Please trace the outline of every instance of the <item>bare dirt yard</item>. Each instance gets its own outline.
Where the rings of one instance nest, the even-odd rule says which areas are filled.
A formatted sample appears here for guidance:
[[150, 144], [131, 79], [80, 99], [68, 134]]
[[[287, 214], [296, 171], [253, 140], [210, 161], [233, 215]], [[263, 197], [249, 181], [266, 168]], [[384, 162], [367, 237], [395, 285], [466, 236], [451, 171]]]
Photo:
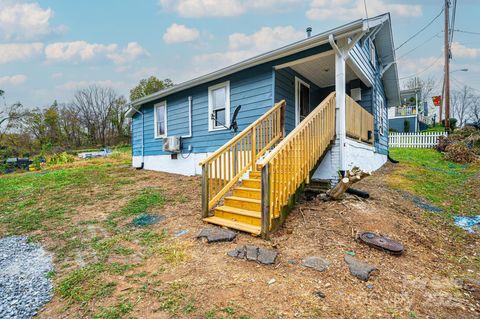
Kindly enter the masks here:
[[[38, 318], [412, 318], [480, 318], [480, 235], [467, 233], [452, 224], [450, 207], [464, 207], [456, 199], [428, 198], [430, 203], [444, 209], [443, 213], [427, 212], [406, 194], [422, 196], [422, 188], [416, 189], [425, 167], [406, 158], [398, 165], [388, 164], [374, 175], [355, 185], [359, 189], [370, 192], [370, 199], [360, 199], [351, 195], [339, 202], [324, 202], [317, 199], [298, 202], [282, 228], [267, 241], [240, 232], [233, 242], [209, 244], [196, 238], [201, 229], [212, 226], [203, 224], [200, 215], [200, 178], [133, 169], [129, 167], [129, 153], [120, 153], [110, 158], [81, 161], [37, 172], [0, 177], [0, 237], [22, 233], [40, 244], [54, 255], [55, 271], [52, 275], [55, 291], [53, 299], [40, 311]], [[227, 252], [246, 244], [275, 249], [279, 252], [276, 264], [268, 266], [227, 256]], [[402, 242], [406, 250], [402, 256], [393, 256], [360, 243], [356, 239], [357, 232], [372, 231]], [[468, 192], [469, 186], [478, 182], [479, 166], [450, 168], [465, 175], [454, 190], [439, 187], [436, 191], [454, 194], [459, 192], [458, 185], [464, 185], [469, 212], [479, 204], [478, 192]], [[367, 283], [351, 275], [343, 257], [349, 254], [376, 267]], [[322, 257], [331, 263], [323, 273], [303, 266], [301, 260], [310, 256]], [[132, 219], [143, 213], [165, 216], [158, 223], [143, 227], [132, 226]]]

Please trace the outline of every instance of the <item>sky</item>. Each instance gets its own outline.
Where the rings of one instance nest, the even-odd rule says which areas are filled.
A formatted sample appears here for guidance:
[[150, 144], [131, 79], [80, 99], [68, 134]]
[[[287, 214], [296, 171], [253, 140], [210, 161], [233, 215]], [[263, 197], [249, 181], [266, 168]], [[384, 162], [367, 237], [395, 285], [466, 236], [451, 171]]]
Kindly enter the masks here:
[[[433, 19], [443, 8], [443, 0], [366, 0], [367, 10], [366, 14], [363, 0], [135, 0], [70, 1], [58, 0], [26, 1], [0, 0], [0, 89], [4, 90], [7, 103], [20, 102], [27, 107], [44, 107], [56, 100], [60, 103], [68, 103], [76, 90], [94, 84], [111, 87], [128, 98], [129, 90], [143, 78], [153, 75], [161, 79], [169, 78], [178, 83], [304, 38], [306, 27], [311, 26], [316, 34], [366, 16], [373, 16], [386, 12], [391, 13], [395, 46], [399, 46]], [[411, 76], [434, 77], [441, 83], [443, 68], [443, 16], [439, 16], [427, 29], [395, 51], [401, 84]], [[467, 84], [480, 93], [480, 34], [454, 32], [452, 47], [451, 86], [455, 89]], [[480, 0], [457, 0], [455, 29], [470, 32], [479, 32]], [[468, 72], [458, 71], [468, 67]]]

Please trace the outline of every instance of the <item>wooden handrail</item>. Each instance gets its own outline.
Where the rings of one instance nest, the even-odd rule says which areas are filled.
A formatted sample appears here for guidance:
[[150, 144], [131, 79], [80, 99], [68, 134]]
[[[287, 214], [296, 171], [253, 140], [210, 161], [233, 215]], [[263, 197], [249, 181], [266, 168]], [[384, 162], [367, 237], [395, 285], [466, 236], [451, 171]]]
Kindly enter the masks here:
[[202, 216], [207, 217], [210, 211], [220, 200], [238, 181], [249, 169], [255, 170], [255, 162], [283, 136], [284, 126], [284, 116], [286, 104], [285, 100], [282, 100], [274, 105], [274, 106], [240, 133], [225, 144], [207, 158], [200, 162], [202, 169]]
[[302, 183], [309, 182], [310, 173], [329, 146], [335, 135], [335, 109], [336, 95], [333, 91], [283, 140], [266, 156], [257, 164], [257, 169], [261, 169], [262, 185], [261, 189], [262, 207], [262, 235], [267, 236], [271, 228], [271, 221], [280, 217], [282, 209], [287, 205]]
[[226, 150], [230, 146], [237, 142], [247, 134], [251, 129], [255, 127], [272, 113], [285, 106], [285, 100], [281, 100], [281, 101], [277, 103], [269, 110], [266, 113], [256, 120], [241, 132], [234, 137], [226, 143], [205, 159], [199, 162], [199, 165], [202, 166]]
[[348, 137], [354, 138], [367, 143], [373, 144], [374, 117], [366, 110], [354, 100], [350, 96], [346, 95], [346, 133]]

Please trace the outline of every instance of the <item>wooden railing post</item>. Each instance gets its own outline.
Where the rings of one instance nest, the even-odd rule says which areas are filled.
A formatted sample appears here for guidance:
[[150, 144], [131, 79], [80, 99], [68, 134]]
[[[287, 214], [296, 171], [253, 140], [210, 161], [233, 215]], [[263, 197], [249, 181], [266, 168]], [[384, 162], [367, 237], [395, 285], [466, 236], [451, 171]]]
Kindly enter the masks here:
[[256, 160], [256, 149], [257, 145], [256, 136], [256, 127], [253, 127], [252, 130], [252, 136], [251, 155], [251, 163], [252, 171], [256, 170], [256, 164], [255, 166]]
[[208, 167], [209, 167], [208, 163], [202, 166], [202, 217], [204, 218], [208, 217], [209, 213], [209, 171]]
[[270, 228], [270, 187], [269, 168], [269, 164], [262, 167], [261, 174], [261, 232], [263, 239], [268, 239]]

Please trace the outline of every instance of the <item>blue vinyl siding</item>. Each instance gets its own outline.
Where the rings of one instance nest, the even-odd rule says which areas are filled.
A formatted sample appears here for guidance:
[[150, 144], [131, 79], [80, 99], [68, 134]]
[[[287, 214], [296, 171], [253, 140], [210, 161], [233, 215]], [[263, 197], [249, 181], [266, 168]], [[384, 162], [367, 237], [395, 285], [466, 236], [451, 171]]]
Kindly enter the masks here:
[[[280, 59], [244, 70], [214, 81], [191, 88], [142, 105], [141, 109], [144, 114], [144, 156], [171, 154], [163, 151], [163, 139], [154, 139], [154, 118], [153, 105], [165, 100], [167, 104], [167, 136], [182, 136], [188, 134], [188, 97], [192, 96], [192, 137], [183, 139], [181, 144], [184, 153], [191, 144], [193, 153], [213, 152], [232, 138], [234, 134], [228, 130], [217, 131], [213, 132], [208, 131], [208, 87], [226, 81], [230, 81], [230, 111], [231, 117], [236, 106], [241, 105], [242, 107], [237, 119], [239, 131], [244, 129], [274, 105], [275, 75], [274, 66], [320, 53], [332, 48], [328, 45], [321, 45]], [[135, 114], [133, 118], [132, 132], [133, 156], [141, 156], [141, 149], [142, 119], [140, 114]]]
[[[375, 151], [381, 154], [388, 154], [388, 121], [386, 121], [383, 135], [381, 135], [379, 130], [382, 113], [387, 120], [387, 102], [382, 81], [379, 72], [380, 68], [378, 56], [375, 60], [377, 64], [375, 67], [372, 65], [370, 56], [369, 41], [362, 40], [355, 45], [350, 54], [351, 58], [355, 60], [356, 64], [359, 65], [367, 77], [373, 84], [372, 88], [365, 87], [362, 83], [362, 99], [359, 103], [367, 110], [374, 115], [374, 131]], [[380, 100], [382, 97], [384, 102], [382, 110]], [[348, 87], [346, 92], [349, 92]]]
[[399, 132], [405, 132], [404, 127], [405, 129], [405, 122], [406, 120], [409, 124], [409, 128], [408, 132], [412, 133], [415, 132], [416, 116], [412, 116], [408, 117], [404, 117], [400, 118], [389, 119], [389, 127]]
[[[163, 151], [163, 140], [154, 138], [154, 104], [165, 100], [167, 104], [167, 130], [168, 136], [186, 136], [189, 132], [189, 120], [188, 97], [192, 96], [192, 137], [183, 139], [182, 144], [184, 151], [191, 145], [193, 152], [212, 152], [232, 138], [234, 134], [228, 130], [221, 130], [212, 132], [208, 131], [208, 87], [226, 81], [230, 81], [230, 112], [233, 116], [234, 109], [240, 104], [242, 107], [237, 119], [239, 130], [242, 130], [259, 117], [272, 106], [272, 73], [270, 67], [260, 66], [252, 70], [246, 70], [221, 79], [174, 94], [160, 100], [145, 104], [142, 108], [145, 118], [145, 156], [152, 155], [170, 154]], [[140, 122], [141, 116], [134, 116], [134, 144], [137, 140], [136, 135], [136, 122]], [[139, 149], [135, 143], [134, 150]], [[134, 151], [134, 155], [142, 153]]]
[[290, 68], [283, 68], [275, 71], [275, 102], [285, 99], [286, 103], [285, 124], [285, 130], [287, 134], [292, 131], [295, 126], [295, 77], [297, 77], [306, 83], [310, 86], [310, 111], [318, 105], [322, 100], [321, 90], [322, 89]]

